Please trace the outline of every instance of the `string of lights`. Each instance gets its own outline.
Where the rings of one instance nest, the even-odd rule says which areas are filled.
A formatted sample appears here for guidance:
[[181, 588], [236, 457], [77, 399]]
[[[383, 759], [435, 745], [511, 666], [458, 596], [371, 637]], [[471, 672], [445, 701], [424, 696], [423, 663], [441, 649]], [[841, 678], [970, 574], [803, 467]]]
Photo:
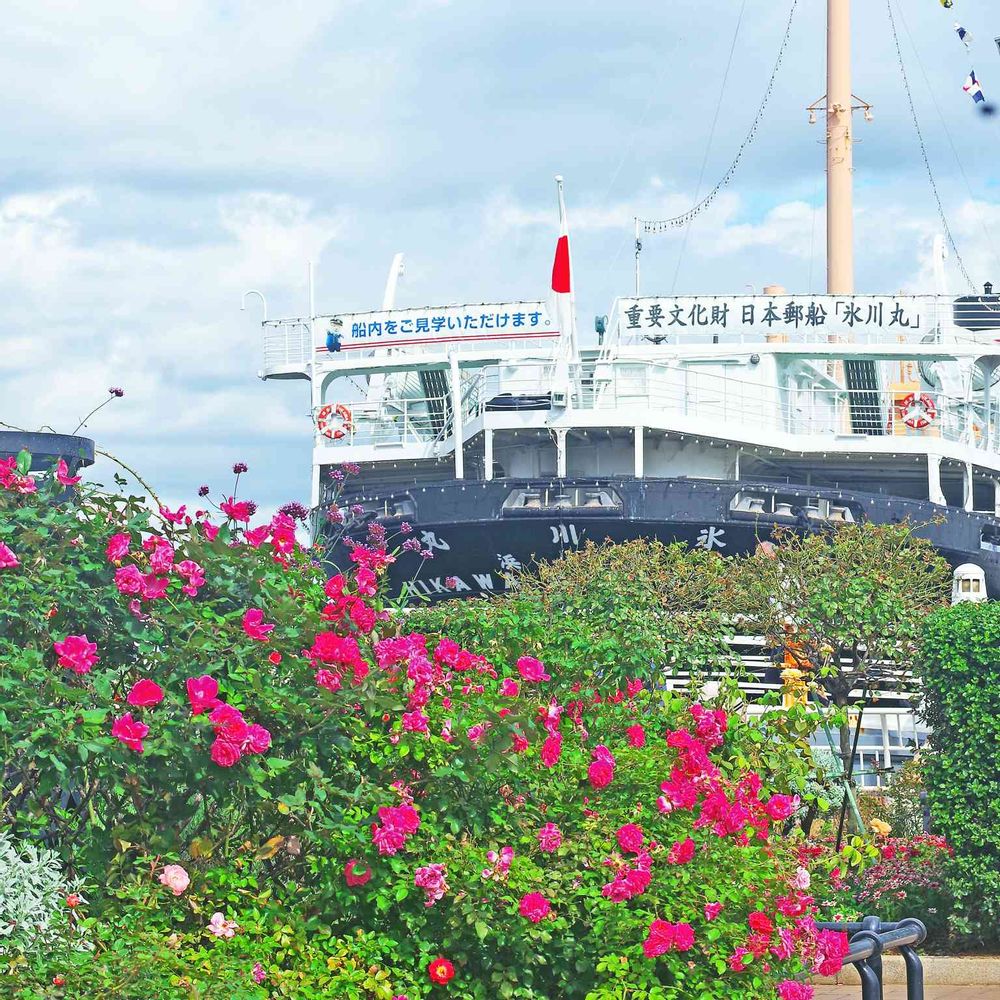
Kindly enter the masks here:
[[949, 225], [931, 166], [923, 135], [916, 112], [909, 82], [904, 63], [900, 41], [896, 26], [892, 0], [887, 0], [888, 13], [901, 73], [912, 119], [924, 164], [938, 211], [939, 217], [944, 233], [960, 270], [970, 289], [974, 291], [976, 287], [973, 283], [958, 249]]
[[665, 220], [652, 220], [636, 219], [637, 224], [642, 233], [649, 234], [662, 233], [670, 229], [684, 226], [710, 206], [734, 176], [746, 151], [755, 139], [767, 108], [789, 41], [793, 21], [799, 0], [792, 0], [787, 22], [777, 58], [768, 82], [762, 101], [746, 135], [729, 167], [721, 179], [710, 192], [690, 209], [681, 215]]

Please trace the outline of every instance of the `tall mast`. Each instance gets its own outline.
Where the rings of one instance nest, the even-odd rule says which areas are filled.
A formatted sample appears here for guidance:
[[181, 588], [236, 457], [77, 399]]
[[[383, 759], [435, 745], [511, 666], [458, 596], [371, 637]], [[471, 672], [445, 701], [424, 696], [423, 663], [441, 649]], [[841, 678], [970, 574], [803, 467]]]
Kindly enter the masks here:
[[850, 0], [828, 0], [827, 74], [827, 290], [829, 294], [854, 294], [853, 226], [853, 159], [850, 12]]

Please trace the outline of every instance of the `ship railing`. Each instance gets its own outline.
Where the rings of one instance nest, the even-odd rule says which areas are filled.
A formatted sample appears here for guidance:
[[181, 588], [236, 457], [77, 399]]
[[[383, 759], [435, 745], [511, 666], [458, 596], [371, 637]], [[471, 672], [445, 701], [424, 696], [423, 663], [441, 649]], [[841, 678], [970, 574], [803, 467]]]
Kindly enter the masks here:
[[[980, 391], [967, 400], [936, 390], [910, 392], [900, 389], [860, 389], [783, 386], [698, 371], [692, 367], [645, 361], [595, 361], [570, 366], [572, 407], [582, 410], [623, 411], [650, 410], [662, 418], [673, 416], [711, 421], [714, 427], [727, 422], [788, 434], [815, 436], [942, 439], [993, 453], [1000, 451], [1000, 399], [993, 403], [988, 414]], [[487, 366], [478, 373], [473, 390], [466, 392], [465, 416], [475, 416], [494, 409], [547, 409], [551, 405], [555, 365], [521, 363], [514, 365]]]
[[263, 323], [263, 359], [264, 371], [292, 368], [305, 370], [312, 361], [313, 355], [313, 337], [310, 321], [303, 319], [292, 319], [288, 320], [268, 320]]
[[317, 433], [317, 442], [332, 447], [398, 447], [418, 445], [432, 445], [445, 429], [450, 435], [449, 398], [445, 397], [427, 397], [414, 399], [391, 399], [376, 403], [356, 403], [349, 407], [349, 418], [333, 433], [341, 435], [329, 438]]
[[908, 393], [902, 390], [789, 387], [725, 377], [674, 366], [618, 362], [597, 365], [590, 380], [581, 377], [576, 404], [579, 408], [601, 410], [647, 408], [661, 415], [710, 420], [715, 424], [730, 422], [796, 435], [913, 438], [937, 438], [992, 452], [1000, 451], [1000, 407], [994, 405], [989, 416], [981, 401], [963, 399], [936, 391]]

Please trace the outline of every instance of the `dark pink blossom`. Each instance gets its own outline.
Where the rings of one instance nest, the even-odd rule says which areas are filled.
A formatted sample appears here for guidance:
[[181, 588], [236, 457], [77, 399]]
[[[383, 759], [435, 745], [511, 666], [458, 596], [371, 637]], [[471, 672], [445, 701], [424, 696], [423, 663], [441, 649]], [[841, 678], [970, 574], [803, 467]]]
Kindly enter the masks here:
[[219, 687], [218, 682], [210, 676], [204, 675], [197, 678], [188, 678], [185, 683], [193, 715], [198, 715], [219, 705], [218, 695]]
[[518, 659], [516, 666], [518, 671], [523, 679], [530, 683], [538, 683], [551, 680], [550, 676], [546, 671], [540, 660], [530, 656], [523, 656]]
[[133, 685], [128, 693], [126, 700], [128, 704], [138, 707], [149, 707], [160, 703], [164, 697], [163, 689], [152, 680], [144, 678], [139, 680]]
[[269, 641], [269, 635], [276, 626], [264, 622], [264, 613], [261, 609], [251, 608], [245, 612], [242, 621], [242, 627], [246, 635], [255, 641], [264, 642]]
[[143, 740], [149, 732], [149, 727], [143, 723], [133, 719], [131, 713], [127, 713], [113, 721], [111, 735], [119, 740], [127, 747], [139, 753], [143, 752]]
[[522, 896], [519, 905], [519, 912], [521, 916], [525, 917], [533, 923], [538, 923], [548, 916], [551, 911], [551, 904], [543, 895], [537, 892], [531, 892]]
[[53, 643], [53, 647], [58, 658], [58, 665], [70, 669], [74, 672], [81, 675], [89, 672], [99, 659], [97, 652], [97, 644], [89, 641], [85, 634], [80, 636], [70, 635]]

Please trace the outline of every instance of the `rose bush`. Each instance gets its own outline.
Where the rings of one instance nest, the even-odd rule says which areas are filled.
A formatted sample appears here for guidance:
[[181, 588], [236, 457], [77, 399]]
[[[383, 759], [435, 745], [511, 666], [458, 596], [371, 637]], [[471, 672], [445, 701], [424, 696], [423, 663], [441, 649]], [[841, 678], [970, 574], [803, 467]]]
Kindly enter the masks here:
[[[383, 526], [327, 555], [346, 567], [331, 577], [298, 542], [290, 513], [252, 528], [253, 503], [227, 494], [215, 518], [205, 511], [147, 511], [140, 499], [84, 487], [31, 478], [23, 455], [0, 480], [0, 538], [9, 553], [0, 572], [0, 693], [3, 699], [3, 815], [20, 837], [50, 840], [89, 880], [119, 889], [92, 902], [90, 929], [150, 912], [166, 914], [178, 948], [238, 949], [255, 970], [242, 995], [267, 995], [267, 982], [289, 981], [302, 950], [275, 948], [249, 897], [226, 904], [217, 871], [252, 866], [260, 897], [294, 906], [308, 934], [325, 941], [348, 941], [367, 933], [368, 987], [329, 982], [335, 995], [391, 996], [656, 998], [809, 996], [797, 977], [838, 970], [847, 938], [815, 928], [828, 892], [825, 868], [805, 842], [786, 836], [809, 765], [773, 767], [799, 753], [817, 717], [804, 705], [749, 720], [723, 701], [706, 706], [656, 689], [647, 678], [574, 676], [525, 649], [493, 661], [445, 637], [410, 632], [379, 596], [384, 572], [394, 557]], [[71, 961], [79, 980], [125, 954], [95, 932], [96, 953]], [[260, 955], [246, 954], [249, 940], [262, 941]]]

